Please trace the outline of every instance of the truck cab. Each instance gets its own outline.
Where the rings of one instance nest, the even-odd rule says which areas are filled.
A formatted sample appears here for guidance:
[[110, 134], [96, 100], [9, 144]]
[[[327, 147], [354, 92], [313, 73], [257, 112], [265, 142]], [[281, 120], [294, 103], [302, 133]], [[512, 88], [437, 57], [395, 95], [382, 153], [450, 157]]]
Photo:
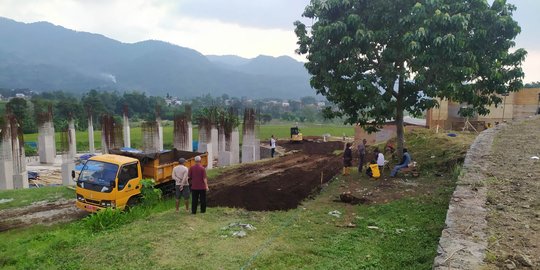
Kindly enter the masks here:
[[103, 208], [110, 207], [124, 209], [128, 202], [135, 202], [140, 193], [142, 176], [140, 161], [136, 159], [119, 155], [113, 155], [107, 154], [93, 157], [87, 161], [80, 173], [77, 182], [76, 189], [77, 197], [76, 206], [89, 212], [95, 212]]

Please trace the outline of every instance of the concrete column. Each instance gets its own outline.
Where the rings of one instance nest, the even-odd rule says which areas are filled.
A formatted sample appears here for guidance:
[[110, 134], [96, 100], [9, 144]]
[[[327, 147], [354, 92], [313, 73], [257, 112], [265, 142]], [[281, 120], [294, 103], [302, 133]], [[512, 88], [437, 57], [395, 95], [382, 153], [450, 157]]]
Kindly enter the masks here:
[[93, 121], [92, 116], [90, 116], [88, 120], [88, 134], [89, 148], [89, 152], [92, 154], [96, 153], [95, 152], [94, 134]]
[[[62, 184], [65, 186], [71, 186], [75, 184], [76, 183], [72, 180], [71, 173], [74, 168], [75, 168], [74, 157], [75, 156], [71, 146], [73, 145], [75, 141], [75, 137], [69, 136], [68, 137], [68, 143], [70, 146], [69, 151], [68, 151], [62, 155], [61, 175], [62, 179]], [[71, 130], [67, 131], [70, 132]]]
[[246, 163], [253, 162], [255, 159], [255, 147], [252, 145], [242, 145], [242, 163]]
[[9, 123], [4, 126], [4, 130], [1, 130], [0, 134], [1, 138], [0, 145], [0, 190], [10, 189], [14, 189], [13, 180], [13, 159], [12, 150], [11, 131]]
[[219, 166], [228, 166], [232, 164], [232, 155], [231, 151], [222, 151], [219, 153], [218, 162]]
[[211, 131], [211, 138], [210, 142], [212, 145], [212, 152], [217, 154], [219, 150], [218, 141], [218, 131], [216, 127], [214, 126], [212, 126]]
[[162, 122], [161, 118], [157, 118], [158, 132], [158, 151], [163, 151], [163, 129]]
[[239, 130], [240, 129], [236, 128], [232, 131], [231, 138], [231, 156], [232, 154], [231, 164], [238, 164], [240, 161], [240, 156], [239, 158], [240, 150], [240, 143], [239, 145], [240, 139], [239, 134]]
[[191, 120], [189, 123], [188, 121], [188, 143], [186, 151], [188, 151], [192, 152], [193, 150], [193, 128]]
[[206, 168], [208, 169], [212, 169], [213, 167], [213, 159], [214, 161], [213, 154], [213, 147], [211, 143], [201, 143], [203, 144], [199, 144], [198, 152], [203, 153], [205, 153], [205, 151], [208, 155], [208, 164]]
[[260, 160], [261, 159], [260, 156], [260, 139], [255, 139], [253, 140], [254, 152], [255, 150], [254, 155], [254, 161]]
[[29, 188], [28, 174], [26, 167], [26, 159], [25, 155], [24, 146], [21, 145], [18, 137], [12, 137], [12, 143], [13, 165], [13, 187], [17, 189], [18, 188]]
[[218, 131], [218, 151], [221, 152], [226, 151], [226, 143], [225, 134], [223, 129], [219, 130]]
[[102, 126], [101, 137], [101, 153], [104, 154], [108, 154], [109, 152], [108, 146], [107, 146], [105, 133]]
[[53, 164], [55, 160], [56, 156], [55, 134], [54, 127], [52, 121], [48, 121], [40, 125], [38, 129], [39, 134], [38, 141], [38, 147], [39, 151], [40, 163], [45, 164]]
[[76, 139], [76, 133], [74, 121], [72, 118], [69, 122], [68, 127], [68, 133], [69, 147], [69, 151], [73, 158], [75, 156], [77, 152]]
[[130, 148], [131, 146], [130, 129], [129, 122], [129, 118], [126, 113], [123, 116], [123, 129], [124, 147]]

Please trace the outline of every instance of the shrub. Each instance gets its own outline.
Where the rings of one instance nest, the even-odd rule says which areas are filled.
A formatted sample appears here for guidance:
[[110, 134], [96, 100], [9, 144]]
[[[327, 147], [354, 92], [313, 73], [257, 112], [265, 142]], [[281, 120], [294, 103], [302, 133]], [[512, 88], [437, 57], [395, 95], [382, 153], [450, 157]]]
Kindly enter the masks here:
[[96, 232], [110, 229], [118, 227], [126, 222], [126, 215], [121, 210], [117, 209], [110, 208], [106, 208], [88, 216], [84, 219], [86, 227], [91, 231]]
[[153, 205], [160, 201], [162, 197], [162, 192], [159, 188], [155, 188], [155, 181], [152, 179], [144, 179], [142, 180], [141, 181], [142, 185], [141, 194], [143, 199], [143, 203], [146, 205]]

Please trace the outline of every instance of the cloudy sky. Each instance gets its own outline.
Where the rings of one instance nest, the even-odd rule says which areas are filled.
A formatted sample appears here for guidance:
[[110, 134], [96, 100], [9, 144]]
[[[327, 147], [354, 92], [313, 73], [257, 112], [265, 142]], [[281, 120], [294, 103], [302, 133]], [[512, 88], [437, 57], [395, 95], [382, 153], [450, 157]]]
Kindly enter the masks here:
[[[275, 56], [288, 55], [302, 61], [302, 56], [295, 55], [296, 41], [292, 23], [301, 18], [302, 12], [310, 0], [128, 0], [0, 0], [0, 16], [23, 22], [47, 21], [71, 29], [102, 34], [111, 38], [130, 43], [150, 39], [164, 40], [182, 46], [192, 48], [206, 55], [211, 54], [224, 55], [231, 54], [251, 58], [261, 54]], [[529, 54], [524, 66], [526, 74], [525, 82], [540, 81], [540, 27], [538, 27], [540, 8], [540, 0], [508, 0], [519, 8], [513, 15], [522, 27], [522, 33], [517, 39], [517, 46], [526, 49]]]

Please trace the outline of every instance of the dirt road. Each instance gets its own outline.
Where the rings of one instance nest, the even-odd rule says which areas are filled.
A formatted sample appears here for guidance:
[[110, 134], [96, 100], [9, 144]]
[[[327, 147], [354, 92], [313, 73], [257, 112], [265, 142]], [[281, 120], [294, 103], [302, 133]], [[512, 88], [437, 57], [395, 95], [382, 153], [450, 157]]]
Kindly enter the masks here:
[[60, 199], [60, 200], [52, 202], [46, 201], [41, 201], [25, 207], [15, 208], [0, 211], [0, 232], [12, 229], [24, 227], [38, 224], [49, 225], [58, 223], [67, 222], [81, 218], [87, 215], [87, 213], [75, 207], [75, 200]]

